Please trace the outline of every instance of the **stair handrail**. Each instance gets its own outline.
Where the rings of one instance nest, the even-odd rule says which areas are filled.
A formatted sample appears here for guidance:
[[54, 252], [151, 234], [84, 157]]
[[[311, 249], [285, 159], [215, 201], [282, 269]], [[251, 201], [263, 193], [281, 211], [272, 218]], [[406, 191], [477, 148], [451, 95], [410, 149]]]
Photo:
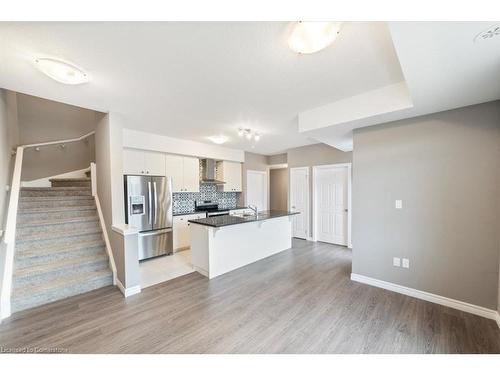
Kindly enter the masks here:
[[112, 249], [109, 237], [107, 228], [101, 206], [97, 191], [97, 172], [96, 163], [91, 162], [90, 166], [91, 188], [91, 192], [96, 204], [96, 207], [103, 236], [105, 243], [106, 252], [108, 256], [109, 260], [109, 264], [113, 275], [113, 285], [116, 285], [117, 279], [117, 272]]
[[80, 141], [95, 134], [95, 130], [76, 138], [23, 145], [18, 146], [13, 154], [15, 154], [14, 168], [11, 180], [9, 201], [3, 242], [5, 242], [6, 250], [2, 281], [0, 293], [0, 320], [6, 317], [10, 316], [10, 304], [12, 284], [13, 267], [18, 206], [21, 183], [21, 174], [24, 150], [30, 148], [75, 142]]
[[95, 134], [95, 131], [92, 131], [88, 133], [76, 138], [67, 139], [63, 140], [58, 140], [39, 143], [23, 145], [22, 145], [18, 147], [23, 147], [24, 149], [36, 147], [40, 147], [53, 145], [69, 143], [76, 142], [83, 140]]

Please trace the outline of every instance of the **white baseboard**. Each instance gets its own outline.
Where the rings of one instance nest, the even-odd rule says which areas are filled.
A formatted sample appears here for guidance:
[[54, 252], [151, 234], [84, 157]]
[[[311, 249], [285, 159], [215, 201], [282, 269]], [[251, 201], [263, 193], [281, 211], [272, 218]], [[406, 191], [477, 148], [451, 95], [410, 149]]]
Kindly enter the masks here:
[[377, 287], [396, 292], [402, 294], [434, 303], [449, 307], [476, 315], [490, 319], [496, 320], [500, 329], [499, 316], [497, 311], [486, 308], [461, 301], [422, 291], [392, 283], [357, 274], [351, 272], [351, 280]]
[[497, 312], [496, 315], [496, 320], [499, 330], [500, 328], [500, 312]]
[[125, 298], [139, 293], [141, 292], [141, 288], [140, 285], [137, 285], [133, 287], [129, 288], [125, 288], [118, 278], [117, 280], [116, 278], [116, 284], [124, 296]]

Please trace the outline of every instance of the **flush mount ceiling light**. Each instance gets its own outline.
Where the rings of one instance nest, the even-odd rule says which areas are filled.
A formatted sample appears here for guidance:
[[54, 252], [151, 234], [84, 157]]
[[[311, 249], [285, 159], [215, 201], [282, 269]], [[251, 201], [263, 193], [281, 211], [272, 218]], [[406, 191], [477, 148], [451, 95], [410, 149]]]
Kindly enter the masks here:
[[222, 144], [226, 142], [227, 142], [228, 138], [226, 136], [222, 135], [218, 135], [216, 136], [212, 136], [207, 138], [213, 142], [213, 143], [218, 144]]
[[60, 60], [55, 59], [51, 58], [38, 58], [34, 60], [36, 68], [51, 78], [63, 84], [76, 85], [85, 83], [89, 81], [88, 75], [80, 69], [75, 66]]
[[239, 128], [238, 130], [238, 134], [240, 137], [244, 137], [243, 136], [248, 140], [252, 140], [252, 138], [257, 142], [260, 140], [261, 136], [262, 135], [258, 132], [250, 130], [252, 129], [246, 128]]
[[299, 22], [294, 25], [288, 41], [289, 49], [301, 54], [309, 54], [317, 52], [329, 46], [336, 38], [340, 30], [341, 22]]
[[496, 24], [498, 25], [494, 25], [478, 34], [475, 36], [474, 41], [475, 42], [481, 41], [493, 39], [491, 38], [500, 36], [500, 24]]

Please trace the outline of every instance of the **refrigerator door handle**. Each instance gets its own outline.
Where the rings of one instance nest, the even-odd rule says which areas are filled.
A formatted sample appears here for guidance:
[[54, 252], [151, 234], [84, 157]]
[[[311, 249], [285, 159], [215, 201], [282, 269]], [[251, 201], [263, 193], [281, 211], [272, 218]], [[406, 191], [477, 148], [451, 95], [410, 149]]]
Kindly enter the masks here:
[[156, 223], [156, 218], [157, 200], [157, 196], [156, 181], [153, 181], [153, 186], [154, 198], [154, 202], [153, 225]]
[[166, 228], [166, 229], [150, 231], [146, 232], [139, 232], [139, 237], [145, 237], [159, 235], [172, 232], [172, 228]]
[[148, 212], [149, 224], [152, 224], [152, 198], [151, 183], [152, 182], [148, 181], [148, 196], [149, 210]]

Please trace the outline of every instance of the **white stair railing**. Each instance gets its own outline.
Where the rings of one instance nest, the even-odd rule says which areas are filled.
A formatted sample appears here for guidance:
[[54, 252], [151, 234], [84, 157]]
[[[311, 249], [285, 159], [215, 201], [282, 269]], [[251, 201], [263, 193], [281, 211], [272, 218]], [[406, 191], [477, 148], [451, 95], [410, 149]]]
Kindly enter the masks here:
[[15, 245], [17, 216], [19, 197], [21, 185], [21, 175], [24, 150], [30, 148], [57, 145], [81, 141], [95, 134], [95, 130], [80, 137], [76, 138], [46, 142], [42, 143], [24, 145], [18, 146], [15, 153], [15, 160], [10, 192], [5, 231], [3, 239], [6, 251], [4, 255], [5, 259], [3, 266], [3, 273], [0, 295], [0, 320], [11, 316], [11, 305], [12, 281]]
[[113, 285], [116, 285], [117, 275], [116, 267], [111, 246], [109, 239], [108, 233], [99, 199], [97, 192], [97, 181], [96, 164], [92, 162], [90, 166], [91, 182], [91, 186], [92, 196], [94, 197], [99, 218], [99, 220], [105, 243], [106, 251], [109, 258], [109, 262], [113, 275]]

